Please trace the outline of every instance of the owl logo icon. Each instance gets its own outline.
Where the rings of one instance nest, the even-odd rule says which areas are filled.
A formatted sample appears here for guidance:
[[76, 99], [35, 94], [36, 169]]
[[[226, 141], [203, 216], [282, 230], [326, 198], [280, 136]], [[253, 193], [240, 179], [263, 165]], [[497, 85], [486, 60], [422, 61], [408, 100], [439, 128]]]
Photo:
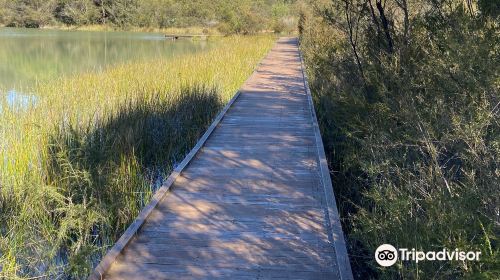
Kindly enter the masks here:
[[386, 267], [391, 266], [396, 263], [397, 259], [398, 259], [397, 250], [395, 247], [389, 244], [383, 244], [378, 247], [375, 252], [375, 259], [379, 265]]

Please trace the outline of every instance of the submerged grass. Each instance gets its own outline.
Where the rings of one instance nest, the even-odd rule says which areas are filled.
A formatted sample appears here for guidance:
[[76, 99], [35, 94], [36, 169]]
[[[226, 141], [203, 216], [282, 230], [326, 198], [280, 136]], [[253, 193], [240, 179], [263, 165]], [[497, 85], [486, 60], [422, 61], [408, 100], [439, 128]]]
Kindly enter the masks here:
[[44, 277], [48, 279], [84, 278], [147, 202], [155, 190], [195, 143], [224, 103], [231, 97], [253, 70], [258, 61], [268, 52], [274, 41], [273, 37], [233, 37], [218, 40], [215, 47], [206, 52], [183, 56], [175, 59], [120, 65], [99, 74], [91, 73], [68, 79], [62, 79], [38, 86], [34, 91], [40, 97], [35, 105], [16, 109], [8, 106], [5, 100], [0, 100], [0, 178], [0, 278]]

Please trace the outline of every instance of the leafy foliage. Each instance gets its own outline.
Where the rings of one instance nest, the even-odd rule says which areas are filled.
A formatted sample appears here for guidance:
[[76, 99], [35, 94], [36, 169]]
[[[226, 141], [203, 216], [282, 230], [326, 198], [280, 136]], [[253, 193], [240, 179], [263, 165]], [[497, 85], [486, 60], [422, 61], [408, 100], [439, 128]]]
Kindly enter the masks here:
[[293, 9], [289, 8], [295, 4], [295, 0], [266, 0], [262, 1], [242, 0], [216, 0], [212, 1], [198, 0], [98, 0], [59, 0], [39, 1], [17, 0], [10, 1], [0, 0], [0, 18], [0, 22], [8, 26], [27, 27], [37, 27], [48, 25], [66, 24], [75, 26], [97, 24], [111, 25], [119, 28], [142, 27], [159, 28], [196, 26], [207, 27], [217, 27], [222, 33], [252, 33], [263, 30], [285, 31], [290, 32], [294, 30], [296, 25], [293, 19]]
[[[500, 108], [498, 67], [493, 66], [499, 61], [497, 5], [484, 0], [478, 5], [470, 1], [382, 0], [333, 0], [311, 2], [312, 9], [303, 9], [300, 18], [301, 42], [307, 64], [324, 139], [334, 180], [334, 185], [347, 232], [354, 273], [358, 279], [377, 278], [387, 279], [402, 278], [419, 279], [496, 278], [499, 272], [499, 237], [500, 173], [499, 167], [500, 141], [499, 112]], [[415, 248], [426, 251], [447, 248], [482, 252], [481, 262], [422, 262], [400, 262], [390, 268], [382, 268], [375, 263], [373, 253], [378, 245], [389, 243], [401, 248]]]

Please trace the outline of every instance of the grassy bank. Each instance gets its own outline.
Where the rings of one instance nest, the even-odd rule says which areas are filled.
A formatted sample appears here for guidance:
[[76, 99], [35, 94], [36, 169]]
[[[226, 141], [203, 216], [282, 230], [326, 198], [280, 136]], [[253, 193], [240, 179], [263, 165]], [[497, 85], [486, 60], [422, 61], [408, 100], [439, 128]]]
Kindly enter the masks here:
[[71, 26], [69, 25], [48, 25], [41, 27], [42, 29], [59, 30], [92, 31], [96, 31], [100, 32], [105, 31], [119, 31], [142, 32], [147, 32], [168, 34], [193, 35], [218, 35], [216, 36], [225, 35], [215, 28], [207, 27], [196, 26], [184, 27], [171, 27], [167, 28], [149, 27], [131, 27], [123, 28], [118, 26], [97, 24], [92, 25]]
[[98, 74], [90, 73], [73, 78], [57, 80], [37, 86], [34, 90], [39, 97], [33, 106], [14, 108], [1, 99], [0, 129], [0, 278], [33, 277], [43, 276], [47, 279], [84, 278], [99, 258], [120, 235], [166, 177], [176, 163], [180, 162], [204, 131], [220, 108], [238, 89], [273, 43], [274, 37], [232, 37], [218, 40], [215, 47], [206, 52], [182, 56], [175, 59], [120, 65]]
[[[500, 179], [499, 158], [500, 154], [499, 91], [500, 83], [498, 71], [493, 62], [498, 60], [498, 19], [487, 6], [465, 7], [461, 1], [391, 1], [367, 3], [362, 7], [355, 1], [311, 1], [313, 9], [304, 11], [301, 17], [301, 47], [304, 53], [339, 206], [346, 232], [354, 275], [358, 279], [499, 279], [499, 231]], [[398, 248], [437, 251], [444, 249], [482, 252], [480, 261], [447, 261], [397, 262], [393, 267], [381, 267], [375, 262], [374, 253], [377, 247], [386, 242]]]

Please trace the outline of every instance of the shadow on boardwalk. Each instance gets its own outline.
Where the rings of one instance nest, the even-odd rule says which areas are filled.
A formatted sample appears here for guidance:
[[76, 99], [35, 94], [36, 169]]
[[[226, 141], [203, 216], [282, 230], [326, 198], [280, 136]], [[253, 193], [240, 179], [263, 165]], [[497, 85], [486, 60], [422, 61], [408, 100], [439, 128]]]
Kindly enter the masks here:
[[331, 232], [330, 220], [319, 168], [319, 156], [311, 112], [312, 108], [305, 89], [297, 43], [295, 39], [281, 39], [255, 73], [242, 88], [239, 96], [198, 153], [175, 181], [169, 191], [153, 209], [138, 232], [130, 241], [102, 278], [109, 279], [340, 279], [341, 275], [333, 243], [338, 237]]
[[[63, 251], [62, 255], [70, 255], [69, 265], [78, 263], [83, 260], [90, 261], [95, 253], [97, 244], [106, 244], [118, 238], [151, 197], [153, 183], [162, 181], [165, 174], [169, 174], [174, 164], [185, 156], [209, 125], [222, 106], [216, 89], [199, 86], [185, 87], [176, 99], [168, 95], [139, 100], [124, 105], [111, 116], [102, 118], [85, 125], [64, 124], [57, 128], [55, 133], [50, 137], [49, 149], [47, 153], [50, 160], [46, 167], [49, 175], [45, 182], [60, 189], [71, 205], [82, 205], [88, 209], [68, 211], [67, 217], [53, 217], [68, 225], [62, 228], [68, 232], [59, 234], [66, 239], [60, 241], [63, 248], [72, 248], [79, 245], [78, 255]], [[80, 269], [71, 265], [71, 269]]]

